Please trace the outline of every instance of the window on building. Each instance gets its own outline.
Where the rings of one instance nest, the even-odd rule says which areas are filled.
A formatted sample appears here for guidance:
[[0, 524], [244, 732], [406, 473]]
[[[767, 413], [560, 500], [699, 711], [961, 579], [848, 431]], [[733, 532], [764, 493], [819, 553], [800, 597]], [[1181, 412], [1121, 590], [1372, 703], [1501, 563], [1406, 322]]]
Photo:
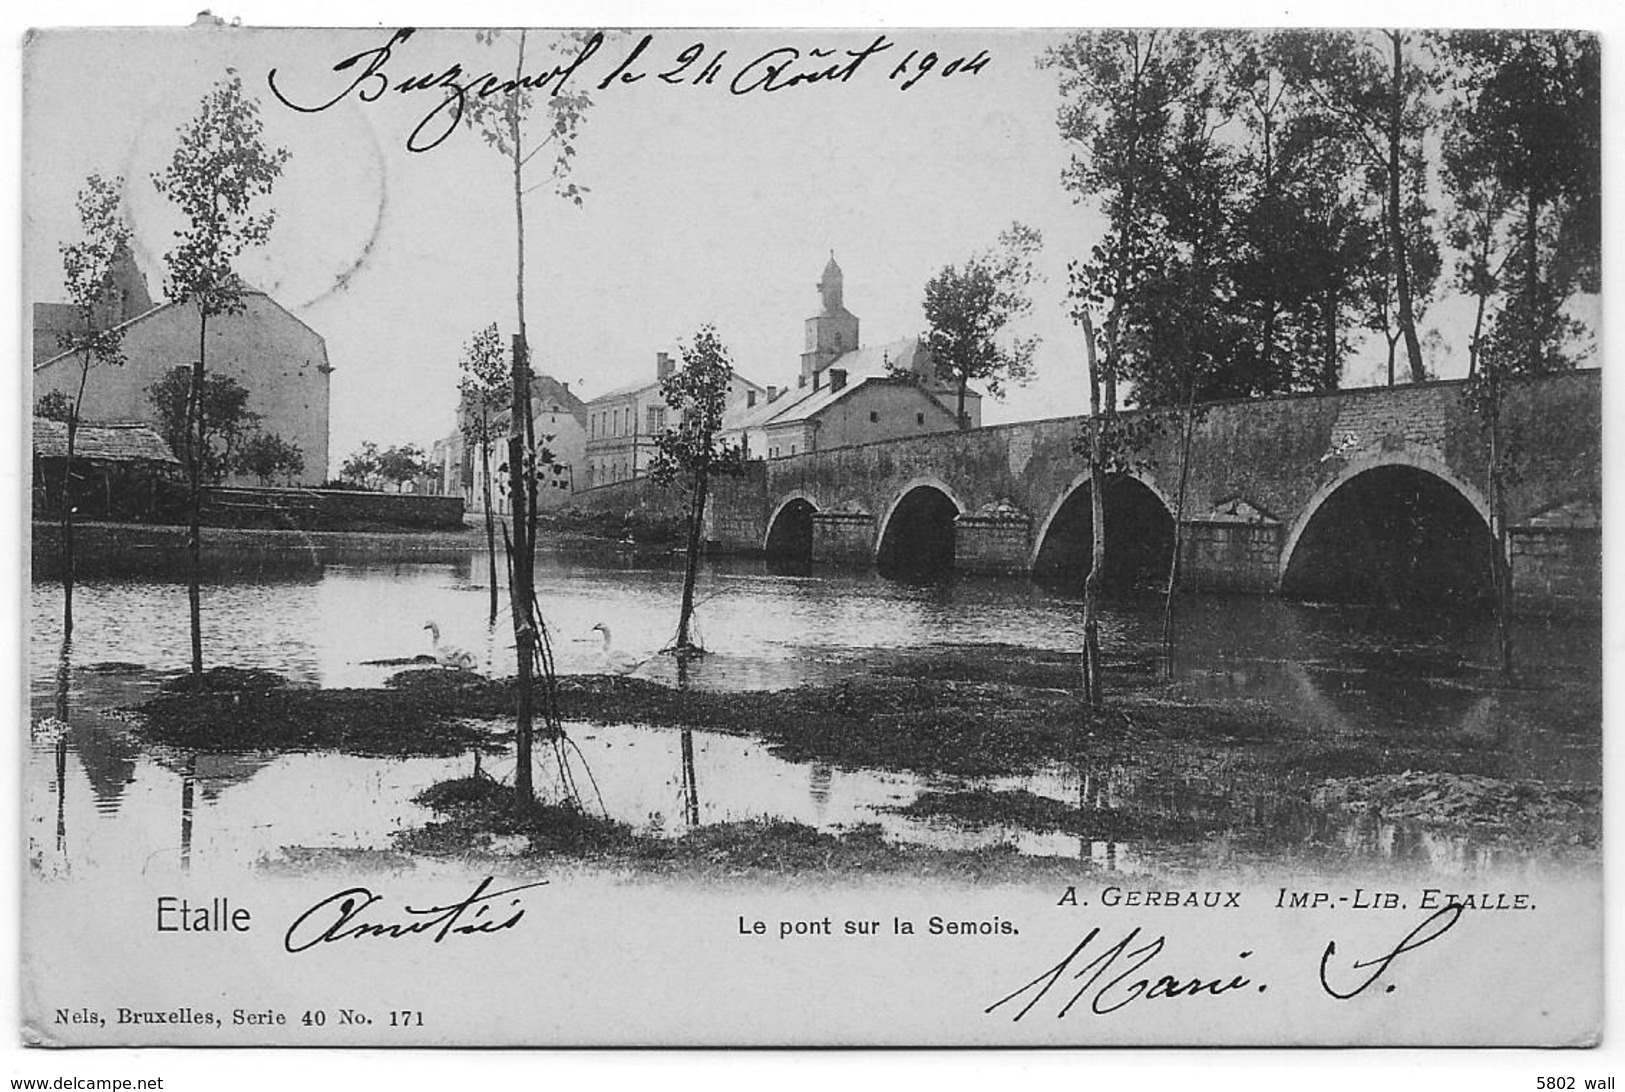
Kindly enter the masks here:
[[666, 407], [649, 406], [646, 411], [647, 425], [647, 431], [651, 436], [662, 432], [666, 426]]
[[796, 453], [796, 445], [791, 443], [789, 453], [793, 457]]
[[917, 424], [923, 426], [925, 423], [925, 416], [923, 412], [916, 413]]
[[879, 419], [878, 411], [871, 411], [869, 415], [869, 419], [871, 423], [878, 423]]

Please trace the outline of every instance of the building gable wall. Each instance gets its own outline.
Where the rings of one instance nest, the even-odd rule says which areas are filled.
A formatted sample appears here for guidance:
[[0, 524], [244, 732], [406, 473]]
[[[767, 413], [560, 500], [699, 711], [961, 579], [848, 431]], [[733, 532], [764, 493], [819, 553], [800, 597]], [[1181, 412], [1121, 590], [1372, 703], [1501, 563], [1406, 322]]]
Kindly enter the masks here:
[[[299, 483], [318, 484], [329, 478], [330, 369], [323, 339], [261, 293], [245, 296], [243, 312], [213, 317], [208, 322], [206, 364], [209, 373], [233, 377], [249, 391], [248, 408], [261, 416], [258, 428], [299, 446], [306, 464]], [[171, 305], [153, 310], [126, 327], [122, 346], [126, 361], [123, 366], [93, 366], [86, 386], [82, 417], [91, 421], [143, 421], [157, 426], [159, 420], [146, 391], [174, 367], [189, 366], [197, 355], [199, 319], [195, 306]], [[33, 400], [54, 389], [72, 397], [79, 381], [79, 362], [72, 357], [59, 357], [35, 369]], [[254, 484], [250, 475], [227, 479], [242, 484]]]

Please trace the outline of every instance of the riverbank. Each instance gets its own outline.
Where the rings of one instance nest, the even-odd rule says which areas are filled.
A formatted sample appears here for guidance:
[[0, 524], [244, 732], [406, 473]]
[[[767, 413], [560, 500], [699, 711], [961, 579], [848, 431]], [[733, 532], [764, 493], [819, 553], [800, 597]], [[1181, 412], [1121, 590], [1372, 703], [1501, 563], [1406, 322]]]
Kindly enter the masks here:
[[[840, 683], [763, 692], [710, 692], [615, 676], [569, 676], [559, 680], [559, 714], [572, 733], [593, 725], [632, 725], [749, 737], [786, 761], [915, 775], [926, 789], [884, 810], [945, 829], [1054, 835], [1119, 846], [1176, 868], [1227, 862], [1283, 862], [1326, 870], [1368, 854], [1384, 839], [1401, 847], [1423, 839], [1459, 839], [1502, 856], [1583, 862], [1596, 859], [1600, 837], [1600, 762], [1595, 780], [1536, 780], [1518, 774], [1505, 744], [1464, 731], [1395, 732], [1380, 725], [1323, 733], [1260, 701], [1202, 694], [1186, 682], [1164, 680], [1151, 662], [1112, 664], [1108, 708], [1091, 711], [1072, 689], [1078, 664], [1072, 655], [984, 644], [873, 652], [861, 674]], [[396, 838], [403, 853], [432, 856], [520, 856], [663, 874], [942, 872], [976, 879], [1053, 873], [1079, 864], [1019, 855], [1009, 842], [971, 851], [896, 845], [870, 824], [825, 831], [772, 817], [703, 825], [676, 838], [644, 833], [596, 814], [593, 798], [518, 807], [507, 788], [487, 779], [457, 779], [433, 787], [419, 799], [437, 818]], [[140, 708], [139, 735], [177, 749], [330, 752], [379, 756], [511, 754], [512, 682], [431, 668], [401, 672], [382, 690], [315, 690], [219, 676], [209, 689], [173, 686]], [[1552, 730], [1583, 738], [1595, 708], [1555, 701]], [[1020, 787], [1021, 777], [1060, 770], [1075, 794], [1065, 799]], [[1472, 701], [1496, 700], [1495, 679], [1466, 672], [1454, 681]]]
[[[303, 530], [295, 528], [236, 528], [204, 526], [201, 530], [203, 579], [213, 581], [244, 575], [288, 575], [319, 571], [323, 565], [358, 562], [423, 562], [456, 559], [484, 546], [483, 532], [469, 526], [453, 529], [421, 529], [379, 528], [348, 530]], [[164, 524], [85, 522], [75, 525], [76, 568], [81, 578], [109, 576], [150, 576], [171, 578], [188, 570], [187, 527]], [[36, 519], [31, 526], [31, 565], [34, 579], [58, 579], [61, 567], [61, 525]]]

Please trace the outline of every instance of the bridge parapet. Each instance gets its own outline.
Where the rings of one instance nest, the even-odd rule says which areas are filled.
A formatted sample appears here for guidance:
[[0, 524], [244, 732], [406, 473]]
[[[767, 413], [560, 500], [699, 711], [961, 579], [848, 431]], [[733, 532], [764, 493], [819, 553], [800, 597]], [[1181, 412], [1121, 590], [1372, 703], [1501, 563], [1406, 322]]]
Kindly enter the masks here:
[[[1452, 508], [1451, 542], [1436, 557], [1479, 555], [1489, 519], [1485, 434], [1458, 381], [1208, 404], [1194, 429], [1185, 503], [1183, 568], [1186, 580], [1198, 586], [1267, 593], [1279, 591], [1304, 543], [1324, 554], [1321, 570], [1364, 568], [1375, 552], [1406, 549], [1396, 523], [1371, 540], [1361, 505], [1392, 522], [1441, 505]], [[914, 535], [954, 539], [947, 563], [971, 571], [1024, 572], [1040, 565], [1074, 567], [1087, 555], [1087, 475], [1073, 445], [1087, 420], [1081, 415], [851, 446], [757, 463], [752, 477], [719, 488], [711, 524], [713, 542], [727, 550], [766, 549], [778, 521], [793, 520], [798, 532], [779, 536], [780, 543], [809, 543], [812, 559], [867, 564], [877, 560], [900, 512]], [[1515, 590], [1530, 603], [1577, 604], [1600, 596], [1598, 505], [1601, 493], [1601, 398], [1599, 373], [1585, 370], [1522, 380], [1508, 386], [1505, 434], [1516, 438], [1519, 473], [1507, 491]], [[1123, 499], [1138, 507], [1144, 541], [1122, 540], [1109, 550], [1146, 554], [1170, 538], [1180, 472], [1177, 422], [1168, 411], [1144, 411], [1165, 416], [1169, 424], [1150, 440]], [[1561, 507], [1589, 504], [1591, 516], [1541, 517]], [[910, 555], [906, 542], [892, 540], [885, 550]], [[1318, 521], [1340, 525], [1309, 534]]]

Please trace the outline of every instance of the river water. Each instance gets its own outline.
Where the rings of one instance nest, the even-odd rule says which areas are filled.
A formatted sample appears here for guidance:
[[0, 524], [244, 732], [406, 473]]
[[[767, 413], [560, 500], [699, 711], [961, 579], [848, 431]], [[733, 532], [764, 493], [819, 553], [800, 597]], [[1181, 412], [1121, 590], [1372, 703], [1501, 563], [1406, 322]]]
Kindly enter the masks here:
[[[179, 579], [87, 579], [78, 588], [67, 722], [53, 716], [60, 647], [60, 587], [34, 584], [29, 652], [33, 711], [25, 757], [25, 830], [30, 861], [42, 874], [274, 862], [303, 850], [389, 850], [394, 833], [433, 819], [410, 799], [431, 783], [470, 772], [473, 759], [372, 759], [332, 754], [192, 754], [146, 744], [132, 733], [128, 709], [189, 662], [186, 593]], [[1518, 633], [1526, 674], [1541, 685], [1512, 693], [1469, 684], [1491, 660], [1493, 632], [1486, 617], [1295, 604], [1263, 598], [1182, 596], [1178, 673], [1196, 693], [1228, 701], [1259, 702], [1322, 736], [1441, 734], [1494, 747], [1496, 776], [1594, 784], [1600, 781], [1600, 628], [1595, 620], [1525, 620]], [[1215, 798], [1267, 802], [1271, 790], [1207, 760], [1172, 780], [1124, 766], [1048, 766], [1018, 777], [967, 780], [783, 761], [753, 739], [693, 732], [693, 783], [685, 777], [680, 731], [633, 725], [568, 727], [594, 775], [609, 813], [646, 833], [679, 834], [699, 823], [773, 816], [832, 830], [870, 823], [894, 840], [961, 850], [1012, 842], [1023, 853], [1079, 857], [1125, 872], [1169, 865], [1167, 846], [1043, 833], [1000, 825], [967, 828], [895, 814], [926, 790], [1013, 789], [1074, 804], [1085, 798], [1109, 805]], [[699, 635], [712, 654], [692, 665], [690, 686], [773, 690], [860, 673], [875, 650], [929, 656], [932, 645], [988, 644], [1040, 651], [1074, 651], [1082, 641], [1078, 597], [1022, 579], [955, 577], [934, 584], [897, 583], [872, 572], [820, 569], [805, 575], [776, 574], [761, 560], [720, 559], [705, 566], [699, 593]], [[428, 620], [484, 670], [512, 668], [507, 618], [489, 630], [483, 562], [476, 551], [449, 551], [437, 560], [333, 563], [307, 558], [204, 587], [205, 660], [212, 665], [260, 666], [319, 687], [376, 687], [401, 667], [371, 663], [429, 652]], [[682, 573], [668, 558], [546, 555], [537, 575], [561, 673], [623, 672], [669, 682], [671, 659], [657, 655], [674, 630]], [[1352, 859], [1407, 860], [1435, 870], [1472, 871], [1495, 862], [1495, 845], [1364, 818], [1309, 815], [1286, 821], [1272, 813], [1247, 835], [1286, 855], [1329, 844]], [[1103, 639], [1109, 655], [1149, 656], [1157, 649], [1160, 600], [1120, 600], [1107, 610]], [[1223, 844], [1181, 848], [1175, 863], [1199, 863]], [[486, 770], [511, 777], [512, 760], [485, 759]]]

